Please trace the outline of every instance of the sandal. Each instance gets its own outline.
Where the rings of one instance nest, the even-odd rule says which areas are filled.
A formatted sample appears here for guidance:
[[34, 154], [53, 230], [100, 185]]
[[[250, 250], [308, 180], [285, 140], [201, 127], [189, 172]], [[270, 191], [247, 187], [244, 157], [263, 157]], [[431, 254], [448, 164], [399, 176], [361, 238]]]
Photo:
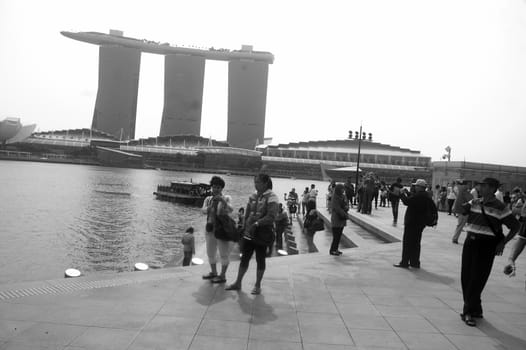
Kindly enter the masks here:
[[261, 294], [261, 288], [259, 287], [254, 287], [251, 292], [252, 295], [257, 295]]
[[216, 275], [218, 274], [211, 272], [206, 275], [204, 275], [203, 274], [202, 279], [212, 279], [218, 276]]
[[226, 278], [220, 276], [216, 276], [211, 279], [211, 283], [224, 283], [226, 282]]
[[237, 291], [241, 290], [241, 286], [234, 284], [232, 284], [230, 285], [226, 287], [225, 286], [225, 290], [230, 291]]

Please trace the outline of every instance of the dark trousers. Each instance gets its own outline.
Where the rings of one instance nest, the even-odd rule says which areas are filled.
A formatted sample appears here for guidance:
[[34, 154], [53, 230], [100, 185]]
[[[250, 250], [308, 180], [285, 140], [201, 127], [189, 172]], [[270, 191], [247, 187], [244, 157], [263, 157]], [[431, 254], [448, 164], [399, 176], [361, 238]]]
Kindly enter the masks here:
[[282, 249], [283, 247], [283, 234], [285, 229], [286, 228], [280, 225], [276, 225], [276, 249]]
[[454, 199], [447, 199], [448, 209], [448, 215], [451, 215], [452, 213], [452, 208], [455, 201]]
[[406, 224], [404, 227], [403, 242], [402, 253], [402, 257], [401, 264], [407, 265], [408, 264], [414, 267], [420, 267], [420, 257], [421, 243], [422, 233], [425, 227], [421, 225], [417, 226], [413, 224]]
[[373, 197], [375, 205], [375, 209], [377, 209], [378, 205], [378, 197], [379, 195], [377, 190], [373, 195]]
[[491, 236], [476, 235], [469, 232], [464, 244], [462, 253], [461, 282], [464, 302], [463, 313], [473, 315], [482, 314], [481, 298], [481, 294], [490, 275], [495, 255], [497, 240], [495, 237]]
[[268, 247], [263, 245], [259, 245], [255, 244], [252, 240], [243, 240], [242, 248], [243, 247], [240, 265], [245, 268], [248, 268], [250, 260], [255, 250], [256, 256], [257, 270], [265, 270], [266, 266], [266, 255]]
[[184, 251], [183, 266], [189, 266], [192, 258], [192, 252], [190, 251]]
[[332, 230], [333, 238], [329, 252], [334, 252], [338, 251], [339, 245], [343, 230], [343, 227], [332, 227]]
[[391, 203], [393, 218], [393, 220], [396, 224], [398, 217], [398, 211], [400, 199], [398, 198], [394, 199], [391, 199]]
[[366, 191], [364, 191], [364, 192], [361, 199], [363, 200], [363, 204], [361, 200], [361, 213], [366, 214], [371, 214], [373, 196], [372, 193], [370, 193]]

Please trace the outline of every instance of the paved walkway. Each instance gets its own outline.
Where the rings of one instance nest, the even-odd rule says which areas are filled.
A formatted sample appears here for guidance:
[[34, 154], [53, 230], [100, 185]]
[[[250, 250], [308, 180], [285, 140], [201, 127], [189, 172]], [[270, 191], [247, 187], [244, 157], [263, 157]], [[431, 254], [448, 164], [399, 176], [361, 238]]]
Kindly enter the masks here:
[[[439, 226], [425, 229], [422, 247], [422, 266], [420, 270], [393, 268], [392, 264], [400, 260], [401, 243], [373, 244], [362, 239], [357, 248], [345, 249], [341, 257], [330, 256], [324, 252], [268, 259], [262, 294], [255, 297], [249, 293], [255, 279], [255, 261], [252, 261], [241, 292], [224, 291], [223, 287], [202, 280], [200, 276], [208, 271], [206, 266], [178, 267], [142, 272], [97, 275], [71, 279], [0, 285], [0, 349], [229, 349], [308, 349], [350, 350], [358, 349], [526, 349], [526, 295], [524, 287], [525, 256], [518, 258], [518, 277], [509, 278], [501, 273], [506, 258], [498, 258], [483, 296], [484, 318], [476, 328], [466, 326], [459, 318], [462, 302], [459, 279], [461, 246], [450, 243], [455, 218], [440, 212]], [[351, 213], [355, 220], [361, 219], [397, 238], [401, 239], [403, 224], [393, 228], [389, 208], [378, 208], [369, 216]], [[230, 282], [234, 279], [239, 262], [233, 262], [227, 276]], [[352, 239], [355, 234], [346, 229], [345, 234]]]

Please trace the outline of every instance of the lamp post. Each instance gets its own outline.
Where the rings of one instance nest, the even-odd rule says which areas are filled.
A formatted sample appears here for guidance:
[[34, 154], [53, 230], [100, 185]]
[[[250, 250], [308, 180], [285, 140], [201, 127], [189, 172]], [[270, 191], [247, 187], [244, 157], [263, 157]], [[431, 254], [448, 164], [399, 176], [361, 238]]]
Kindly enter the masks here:
[[450, 162], [451, 156], [451, 147], [448, 145], [445, 149], [446, 153], [442, 156], [442, 159], [447, 159], [447, 161], [445, 165], [445, 176], [449, 175], [448, 174], [448, 163]]
[[358, 146], [357, 161], [356, 172], [356, 176], [355, 193], [357, 193], [358, 189], [359, 177], [359, 173], [360, 155], [361, 149], [362, 131], [362, 125], [360, 125], [360, 130], [358, 136]]
[[[356, 176], [355, 191], [357, 192], [358, 188], [359, 178], [359, 168], [360, 162], [361, 148], [361, 144], [362, 140], [366, 140], [366, 133], [362, 131], [362, 125], [360, 125], [360, 131], [358, 132], [356, 131], [354, 135], [356, 140], [357, 138], [358, 142], [357, 165], [356, 166]], [[368, 133], [368, 140], [372, 142], [372, 133]], [[349, 131], [349, 139], [353, 139], [352, 135], [353, 135], [352, 131]]]

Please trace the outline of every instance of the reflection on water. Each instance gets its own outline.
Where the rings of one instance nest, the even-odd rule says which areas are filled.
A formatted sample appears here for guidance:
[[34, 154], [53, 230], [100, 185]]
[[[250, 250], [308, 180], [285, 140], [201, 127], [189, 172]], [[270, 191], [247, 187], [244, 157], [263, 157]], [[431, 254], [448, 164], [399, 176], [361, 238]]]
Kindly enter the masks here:
[[[204, 244], [203, 229], [205, 220], [199, 208], [154, 199], [153, 192], [159, 184], [166, 184], [175, 179], [209, 183], [211, 174], [111, 168], [88, 166], [7, 161], [0, 161], [0, 213], [2, 223], [0, 227], [0, 283], [28, 280], [40, 280], [62, 277], [65, 269], [71, 267], [79, 269], [85, 274], [96, 271], [131, 271], [135, 262], [144, 262], [155, 268], [176, 265], [182, 257], [181, 237], [187, 227], [192, 225], [196, 230], [196, 244]], [[232, 196], [232, 203], [236, 209], [245, 205], [249, 196], [254, 190], [252, 178], [243, 176], [224, 176], [226, 183], [224, 192]], [[274, 179], [274, 189], [280, 198], [294, 185], [298, 192], [312, 181]], [[326, 186], [325, 182], [315, 182], [320, 188], [320, 193], [324, 193]]]

